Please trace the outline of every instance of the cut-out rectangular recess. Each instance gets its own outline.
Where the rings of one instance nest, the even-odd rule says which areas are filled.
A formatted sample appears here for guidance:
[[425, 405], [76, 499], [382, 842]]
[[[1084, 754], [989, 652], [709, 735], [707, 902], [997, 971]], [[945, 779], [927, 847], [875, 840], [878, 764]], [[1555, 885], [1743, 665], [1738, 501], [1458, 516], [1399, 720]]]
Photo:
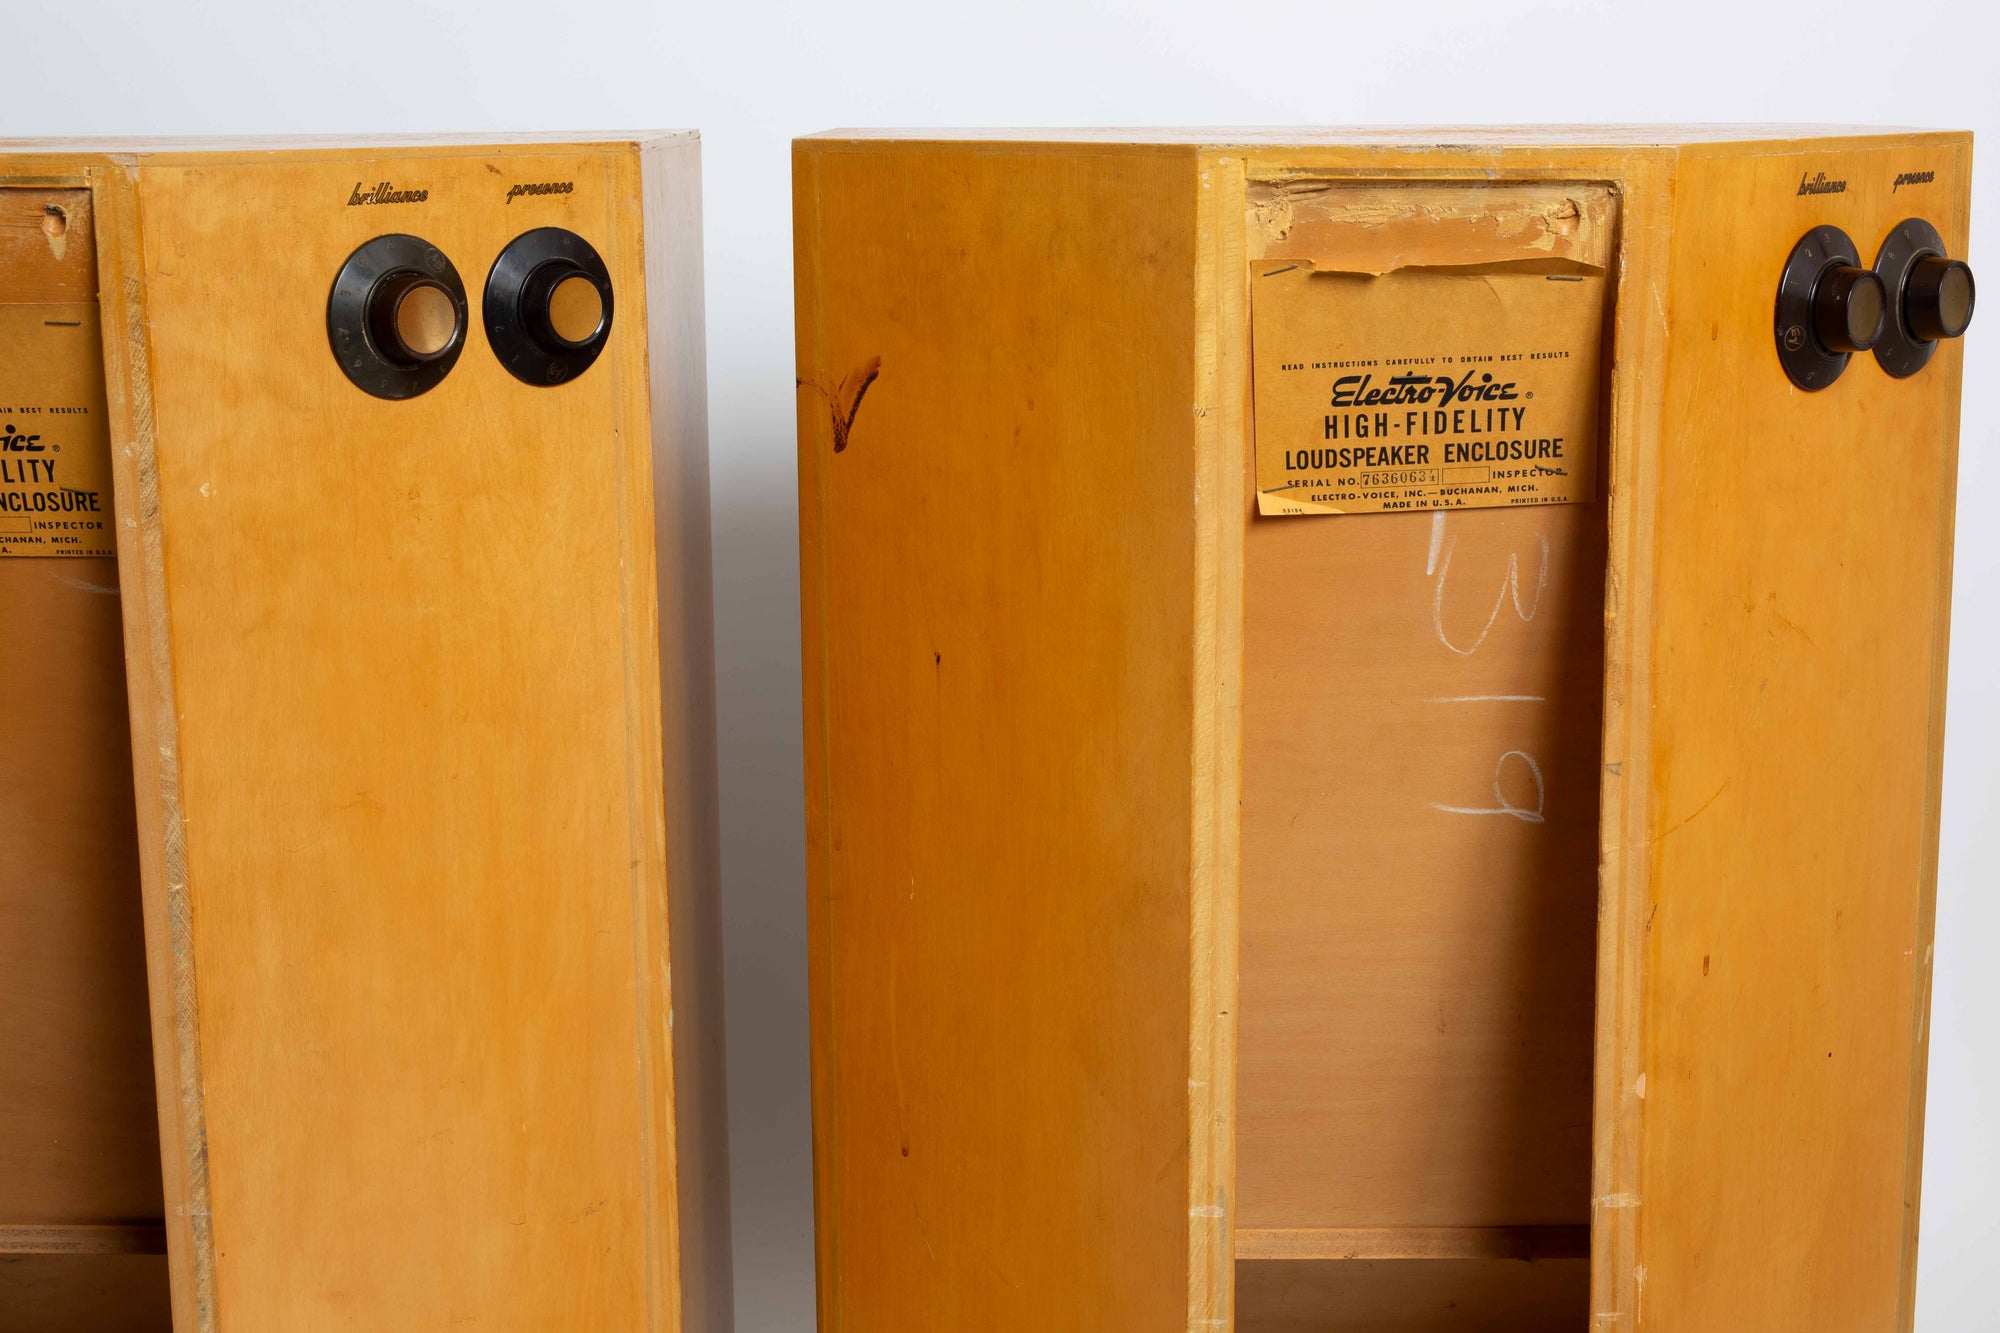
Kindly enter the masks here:
[[[1601, 497], [1589, 503], [1346, 516], [1246, 517], [1237, 1197], [1238, 1328], [1254, 1333], [1325, 1327], [1406, 1330], [1580, 1328], [1587, 1317], [1599, 788], [1603, 704], [1606, 511]], [[1365, 183], [1293, 181], [1251, 187], [1250, 259], [1298, 257], [1369, 271], [1546, 263], [1551, 256], [1610, 269], [1618, 202], [1609, 187], [1577, 183]]]
[[[160, 1151], [156, 1118], [116, 559], [105, 552], [111, 514], [92, 196], [80, 183], [0, 184], [0, 420], [23, 447], [6, 450], [0, 485], [14, 501], [0, 507], [0, 779], [0, 1329], [10, 1333], [166, 1333], [169, 1323]], [[55, 487], [86, 497], [90, 506], [52, 517], [28, 508], [31, 491]]]

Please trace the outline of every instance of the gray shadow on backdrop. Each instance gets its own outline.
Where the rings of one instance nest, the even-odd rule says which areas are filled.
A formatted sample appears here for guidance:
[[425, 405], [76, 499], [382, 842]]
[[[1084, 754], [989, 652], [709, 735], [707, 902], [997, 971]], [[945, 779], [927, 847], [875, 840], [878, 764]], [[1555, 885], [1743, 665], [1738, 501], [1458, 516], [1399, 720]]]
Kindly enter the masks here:
[[[813, 1271], [796, 478], [789, 425], [759, 421], [753, 430], [711, 434], [717, 692], [732, 1219], [737, 1329], [742, 1333], [809, 1333], [815, 1322]], [[768, 405], [717, 404], [716, 418], [768, 415]]]

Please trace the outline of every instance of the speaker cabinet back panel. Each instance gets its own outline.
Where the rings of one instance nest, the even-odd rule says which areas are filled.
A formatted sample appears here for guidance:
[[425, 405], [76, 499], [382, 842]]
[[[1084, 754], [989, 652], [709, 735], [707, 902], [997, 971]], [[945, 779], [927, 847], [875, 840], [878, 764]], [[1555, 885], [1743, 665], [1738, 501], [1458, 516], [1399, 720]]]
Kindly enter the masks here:
[[[685, 136], [606, 144], [412, 145], [16, 153], [8, 169], [79, 176], [97, 199], [140, 830], [177, 1327], [723, 1328], [729, 1318], [721, 1111], [697, 147]], [[492, 344], [547, 309], [482, 290], [509, 245], [536, 229], [559, 229], [590, 258], [593, 311], [569, 315], [533, 383], [503, 364]]]
[[[1728, 129], [1227, 136], [819, 137], [797, 145], [801, 472], [821, 1309], [827, 1326], [1481, 1330], [1906, 1328], [1911, 1312], [1959, 356], [1952, 340], [1907, 379], [1773, 315], [1788, 256], [1818, 226], [1840, 227], [1865, 265], [1906, 217], [1927, 218], [1954, 257], [1966, 243], [1966, 136]], [[1257, 285], [1290, 274], [1332, 311], [1284, 358]], [[1303, 422], [1267, 410], [1275, 376], [1322, 380]], [[1388, 311], [1382, 345], [1351, 354], [1354, 326]], [[1485, 334], [1513, 306], [1571, 314]], [[1317, 484], [1267, 481], [1270, 447]], [[1542, 503], [1537, 488], [1587, 471], [1568, 503]], [[1315, 498], [1401, 512], [1300, 513]], [[1449, 378], [1455, 398], [1403, 400]]]
[[158, 1333], [168, 1324], [168, 1288], [123, 657], [96, 274], [96, 229], [87, 188], [0, 187], [0, 517], [0, 814], [0, 1329], [21, 1333], [95, 1329]]
[[[1241, 984], [1237, 1145], [1237, 1252], [1347, 1249], [1372, 1227], [1586, 1227], [1606, 510], [1589, 490], [1581, 503], [1248, 521], [1245, 537]], [[1596, 360], [1608, 309], [1602, 284], [1617, 233], [1617, 198], [1602, 184], [1385, 186], [1300, 179], [1251, 187], [1248, 240], [1252, 294], [1296, 264], [1316, 265], [1341, 311], [1410, 275], [1413, 301], [1454, 308], [1443, 363], [1429, 362], [1421, 328], [1391, 332], [1401, 366], [1346, 368], [1354, 378], [1469, 376], [1552, 390], [1537, 354]], [[1509, 281], [1542, 288], [1584, 308], [1584, 343], [1538, 328], [1535, 342], [1490, 347], [1461, 327]], [[1440, 467], [1445, 447], [1433, 399], [1389, 411], [1394, 440], [1418, 440], [1413, 457]], [[1303, 435], [1343, 440], [1384, 420], [1382, 410], [1314, 412]], [[1515, 388], [1520, 423], [1544, 439], [1534, 388]], [[1533, 468], [1493, 466], [1495, 486], [1517, 486]], [[1521, 438], [1513, 408], [1500, 407], [1500, 438]], [[1571, 449], [1570, 467], [1586, 478], [1593, 450]], [[1588, 1248], [1580, 1233], [1569, 1238], [1572, 1262]], [[1388, 267], [1386, 274], [1345, 276], [1342, 269]]]

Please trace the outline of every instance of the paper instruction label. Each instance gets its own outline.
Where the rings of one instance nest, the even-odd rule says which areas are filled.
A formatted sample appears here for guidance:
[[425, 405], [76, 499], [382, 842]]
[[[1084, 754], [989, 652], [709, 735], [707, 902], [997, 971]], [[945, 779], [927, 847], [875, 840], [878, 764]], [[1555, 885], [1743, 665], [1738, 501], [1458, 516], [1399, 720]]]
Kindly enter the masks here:
[[1269, 258], [1251, 265], [1256, 474], [1259, 513], [1272, 515], [1502, 507], [1591, 500], [1597, 496], [1602, 351], [1608, 287], [1602, 270], [1539, 263], [1400, 269], [1379, 275], [1322, 271], [1309, 262]]
[[115, 556], [110, 450], [97, 306], [93, 303], [0, 304], [0, 556]]

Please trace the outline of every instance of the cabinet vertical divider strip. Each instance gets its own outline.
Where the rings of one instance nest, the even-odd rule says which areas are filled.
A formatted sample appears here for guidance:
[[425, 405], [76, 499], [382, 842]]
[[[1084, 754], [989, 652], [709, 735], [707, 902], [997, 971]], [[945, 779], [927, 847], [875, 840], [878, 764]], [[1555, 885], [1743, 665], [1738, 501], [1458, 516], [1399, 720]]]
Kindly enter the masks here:
[[1669, 159], [1634, 160], [1623, 183], [1611, 379], [1611, 415], [1605, 435], [1609, 529], [1605, 616], [1604, 766], [1601, 776], [1597, 1014], [1595, 1028], [1591, 1253], [1593, 1329], [1636, 1326], [1641, 1292], [1635, 1270], [1641, 1209], [1643, 1095], [1638, 1080], [1646, 1064], [1643, 1001], [1648, 906], [1652, 895], [1648, 825], [1651, 688], [1652, 569], [1656, 566], [1663, 395], [1656, 389], [1665, 377], [1638, 373], [1665, 355], [1674, 171]]
[[156, 1084], [160, 1117], [166, 1230], [175, 1327], [188, 1333], [215, 1333], [214, 1273], [200, 1043], [179, 762], [179, 741], [161, 529], [138, 191], [138, 167], [135, 163], [92, 173], [99, 219], [99, 263], [107, 400], [112, 421], [114, 500], [126, 658]]
[[1199, 219], [1203, 232], [1196, 249], [1195, 411], [1197, 536], [1194, 640], [1194, 790], [1190, 973], [1189, 1327], [1193, 1329], [1233, 1327], [1236, 1019], [1239, 904], [1244, 537], [1248, 456], [1247, 274], [1242, 203], [1245, 177], [1243, 158], [1202, 152], [1198, 160]]

